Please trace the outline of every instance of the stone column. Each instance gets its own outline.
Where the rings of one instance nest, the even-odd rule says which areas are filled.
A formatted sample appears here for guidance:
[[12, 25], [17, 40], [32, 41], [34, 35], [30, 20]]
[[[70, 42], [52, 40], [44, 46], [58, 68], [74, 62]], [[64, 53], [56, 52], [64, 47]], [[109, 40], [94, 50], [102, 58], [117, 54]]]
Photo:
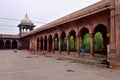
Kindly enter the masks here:
[[49, 37], [47, 40], [47, 50], [49, 53]]
[[54, 54], [54, 37], [52, 40], [52, 51]]
[[59, 53], [61, 53], [61, 37], [57, 38], [59, 39]]
[[77, 52], [76, 56], [79, 57], [80, 55], [80, 35], [76, 35], [77, 43]]
[[94, 57], [93, 46], [93, 38], [94, 34], [92, 33], [90, 33], [90, 57], [93, 58]]
[[110, 32], [110, 41], [111, 49], [111, 53], [114, 53], [115, 55], [116, 51], [116, 45], [115, 47], [116, 41], [116, 33], [115, 35], [116, 32], [115, 27], [116, 29], [115, 20], [115, 6], [114, 2], [115, 4], [114, 0], [113, 0], [111, 9], [110, 14], [110, 27], [111, 25]]
[[120, 30], [119, 32], [120, 28], [120, 0], [112, 0], [111, 3], [110, 18], [110, 46], [111, 50], [109, 58], [110, 62], [110, 67], [118, 67], [119, 66], [120, 68], [120, 46], [119, 48], [120, 44]]
[[10, 40], [11, 46], [10, 44], [10, 49], [12, 49], [12, 40]]
[[39, 38], [39, 51], [41, 51], [41, 40]]
[[33, 45], [34, 53], [36, 50], [36, 42], [34, 38], [33, 39]]
[[43, 38], [43, 54], [44, 52], [44, 46], [45, 46], [44, 42], [45, 42]]
[[36, 53], [37, 51], [37, 41], [38, 40], [34, 39], [35, 51]]
[[4, 46], [3, 44], [3, 49], [5, 49], [5, 40], [3, 40]]
[[120, 58], [120, 46], [119, 48], [120, 44], [120, 0], [116, 0], [115, 4], [116, 2], [115, 7], [115, 24], [116, 28], [115, 26], [116, 30], [116, 56], [119, 56]]
[[69, 52], [69, 46], [70, 48], [69, 43], [70, 45], [69, 41], [70, 41], [69, 38], [71, 37], [67, 36], [66, 38], [67, 42], [67, 52], [68, 56], [70, 53]]

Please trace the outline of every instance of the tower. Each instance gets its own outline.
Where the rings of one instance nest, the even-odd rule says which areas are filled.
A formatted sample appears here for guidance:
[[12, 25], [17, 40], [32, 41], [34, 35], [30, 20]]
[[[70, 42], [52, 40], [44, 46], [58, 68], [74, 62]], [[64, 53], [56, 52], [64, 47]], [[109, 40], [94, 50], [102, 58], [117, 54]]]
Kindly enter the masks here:
[[[17, 27], [19, 27], [19, 32], [20, 38], [22, 35], [23, 34], [34, 29], [35, 25], [33, 23], [29, 18], [26, 13], [24, 20], [23, 18], [20, 23]], [[25, 30], [26, 30], [26, 31], [25, 32]]]

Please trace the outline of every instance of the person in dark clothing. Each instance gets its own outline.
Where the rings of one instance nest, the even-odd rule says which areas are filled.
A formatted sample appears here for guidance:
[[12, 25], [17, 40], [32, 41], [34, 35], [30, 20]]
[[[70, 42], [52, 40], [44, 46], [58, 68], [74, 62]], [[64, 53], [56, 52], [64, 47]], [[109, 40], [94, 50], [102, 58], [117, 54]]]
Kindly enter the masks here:
[[85, 46], [83, 42], [82, 44], [82, 48], [81, 46], [82, 50], [82, 56], [85, 56]]

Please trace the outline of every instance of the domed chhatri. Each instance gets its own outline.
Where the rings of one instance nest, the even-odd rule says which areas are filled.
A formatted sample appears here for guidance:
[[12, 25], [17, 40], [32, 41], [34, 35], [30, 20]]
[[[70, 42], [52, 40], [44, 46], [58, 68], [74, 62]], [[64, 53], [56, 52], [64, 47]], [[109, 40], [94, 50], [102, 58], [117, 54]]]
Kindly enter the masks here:
[[[22, 19], [20, 23], [17, 27], [19, 27], [19, 32], [21, 36], [21, 33], [24, 33], [28, 31], [29, 29], [29, 31], [33, 30], [35, 26], [31, 20], [29, 18], [27, 14], [26, 14], [24, 19]], [[25, 30], [27, 31], [24, 31]]]
[[21, 21], [21, 25], [27, 25], [34, 26], [34, 25], [27, 15], [26, 13], [24, 20], [23, 18]]

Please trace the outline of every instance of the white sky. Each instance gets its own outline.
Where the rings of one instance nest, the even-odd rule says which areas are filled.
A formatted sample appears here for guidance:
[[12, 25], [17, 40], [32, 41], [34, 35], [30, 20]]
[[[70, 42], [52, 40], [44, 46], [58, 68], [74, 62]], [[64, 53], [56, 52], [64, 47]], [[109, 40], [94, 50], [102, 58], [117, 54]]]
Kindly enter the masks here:
[[[41, 27], [40, 26], [57, 19], [71, 13], [82, 8], [86, 7], [99, 1], [102, 1], [100, 0], [0, 0], [0, 18], [6, 18], [19, 19], [19, 20], [23, 19], [26, 13], [27, 13], [29, 18], [33, 21], [39, 22], [43, 22], [41, 23], [37, 23], [33, 22], [37, 27]], [[17, 25], [21, 22], [20, 21], [8, 20], [4, 19], [0, 19], [0, 34], [18, 34], [18, 29]], [[3, 25], [11, 25], [9, 26], [1, 26]]]

